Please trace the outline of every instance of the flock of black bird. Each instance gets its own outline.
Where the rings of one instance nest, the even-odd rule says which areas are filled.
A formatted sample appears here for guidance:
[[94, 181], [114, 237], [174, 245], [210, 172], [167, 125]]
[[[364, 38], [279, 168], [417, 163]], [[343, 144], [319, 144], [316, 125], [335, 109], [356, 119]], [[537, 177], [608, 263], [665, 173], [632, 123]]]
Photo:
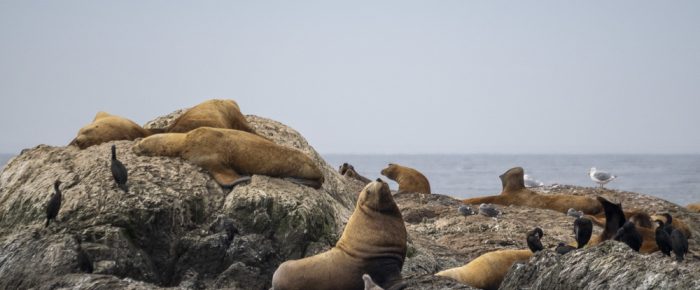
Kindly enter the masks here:
[[[118, 188], [128, 193], [127, 181], [128, 179], [128, 172], [125, 166], [117, 159], [116, 152], [116, 145], [111, 145], [111, 162], [110, 167], [113, 178]], [[46, 220], [45, 227], [49, 226], [51, 220], [56, 221], [62, 202], [62, 194], [60, 189], [61, 181], [57, 179], [54, 184], [54, 192], [51, 197], [46, 206]], [[74, 238], [77, 245], [76, 249], [78, 265], [81, 271], [89, 273], [92, 273], [93, 267], [87, 254], [83, 250], [81, 246], [81, 241], [80, 237], [76, 235]]]

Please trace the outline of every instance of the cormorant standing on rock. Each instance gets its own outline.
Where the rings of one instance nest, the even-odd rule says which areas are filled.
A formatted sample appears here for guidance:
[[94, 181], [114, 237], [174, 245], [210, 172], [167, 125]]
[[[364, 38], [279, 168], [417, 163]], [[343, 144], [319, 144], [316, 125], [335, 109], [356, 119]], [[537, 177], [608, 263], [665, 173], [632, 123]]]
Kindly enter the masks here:
[[116, 145], [112, 145], [111, 150], [111, 171], [117, 186], [121, 189], [126, 193], [128, 193], [128, 188], [126, 184], [127, 183], [128, 175], [126, 167], [117, 159], [116, 154]]
[[666, 216], [666, 221], [664, 225], [663, 226], [664, 231], [670, 236], [675, 228], [672, 225], [672, 220], [673, 220], [672, 216], [668, 213], [664, 213], [662, 214], [665, 218]]
[[642, 238], [641, 234], [637, 231], [634, 223], [627, 221], [617, 232], [613, 238], [613, 240], [619, 241], [623, 242], [629, 246], [635, 251], [639, 252], [642, 244]]
[[530, 250], [534, 253], [535, 253], [544, 249], [544, 248], [540, 240], [543, 235], [543, 232], [541, 228], [537, 227], [530, 231], [528, 232], [526, 238], [527, 244]]
[[80, 237], [76, 235], [75, 237], [74, 237], [77, 244], [77, 250], [76, 248], [77, 256], [77, 260], [80, 270], [86, 273], [92, 273], [93, 271], [93, 266], [88, 256], [82, 248], [81, 245], [81, 241]]
[[665, 230], [663, 221], [657, 220], [658, 226], [655, 231], [655, 240], [661, 252], [669, 257], [672, 249], [672, 243], [671, 239], [669, 235]]
[[676, 229], [674, 229], [670, 237], [672, 249], [675, 255], [678, 262], [682, 262], [686, 253], [688, 253], [688, 243], [687, 239], [683, 233]]
[[575, 219], [574, 226], [574, 231], [577, 243], [577, 248], [580, 249], [584, 247], [589, 241], [592, 235], [593, 227], [592, 221], [587, 218], [580, 218]]
[[576, 249], [575, 247], [568, 245], [562, 242], [560, 242], [556, 248], [556, 252], [562, 255], [567, 254], [567, 253]]
[[57, 216], [60, 209], [62, 200], [62, 196], [61, 192], [59, 188], [61, 181], [57, 179], [54, 184], [54, 188], [55, 192], [54, 193], [47, 204], [46, 209], [46, 215], [47, 219], [46, 222], [45, 227], [48, 227], [51, 219], [55, 220]]

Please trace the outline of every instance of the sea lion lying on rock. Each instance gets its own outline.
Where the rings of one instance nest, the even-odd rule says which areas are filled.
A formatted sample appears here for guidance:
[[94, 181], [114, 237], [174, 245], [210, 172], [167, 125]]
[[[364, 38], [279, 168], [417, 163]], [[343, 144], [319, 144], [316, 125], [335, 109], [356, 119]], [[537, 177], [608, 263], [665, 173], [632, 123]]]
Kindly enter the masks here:
[[414, 192], [427, 194], [431, 193], [429, 181], [422, 173], [414, 169], [396, 164], [390, 163], [387, 167], [381, 170], [381, 174], [392, 180], [396, 181], [399, 184], [398, 193], [410, 192]]
[[203, 127], [207, 127], [239, 130], [255, 134], [256, 132], [251, 128], [236, 102], [232, 100], [226, 100], [212, 99], [201, 103], [189, 109], [175, 120], [165, 131], [169, 133], [186, 133], [197, 128]]
[[696, 203], [692, 204], [688, 204], [686, 208], [691, 211], [700, 213], [700, 203]]
[[132, 149], [137, 155], [155, 156], [180, 157], [206, 169], [221, 186], [228, 187], [235, 185], [243, 175], [257, 174], [283, 178], [289, 178], [294, 182], [318, 188], [322, 185], [324, 178], [320, 170], [308, 156], [297, 150], [278, 145], [264, 138], [254, 134], [238, 130], [201, 127], [186, 133], [168, 133], [158, 134], [145, 138], [137, 143]]
[[401, 213], [392, 196], [388, 184], [379, 179], [365, 186], [359, 195], [355, 209], [335, 247], [323, 253], [297, 260], [286, 261], [279, 266], [273, 275], [272, 290], [300, 290], [305, 289], [328, 290], [357, 290], [364, 289], [363, 274], [368, 274], [380, 287], [387, 289], [400, 284], [401, 272], [407, 249], [407, 234]]
[[339, 168], [339, 173], [344, 176], [353, 179], [355, 179], [365, 184], [367, 184], [371, 182], [371, 180], [361, 175], [356, 171], [355, 170], [353, 166], [347, 163], [343, 163]]
[[136, 140], [134, 139], [150, 136], [152, 132], [143, 128], [139, 125], [128, 119], [118, 116], [109, 114], [105, 112], [98, 112], [92, 122], [79, 130], [77, 137], [72, 140], [69, 145], [78, 147], [81, 149], [111, 141], [120, 140]]
[[568, 195], [547, 195], [539, 194], [529, 189], [525, 188], [523, 179], [524, 171], [521, 167], [516, 167], [507, 171], [503, 174], [499, 176], [502, 182], [503, 189], [500, 195], [471, 198], [463, 200], [464, 203], [469, 204], [491, 203], [503, 205], [515, 205], [554, 210], [565, 213], [571, 208], [582, 211], [588, 214], [595, 214], [604, 211], [599, 202], [594, 199], [582, 196]]
[[463, 266], [449, 269], [437, 273], [434, 275], [448, 277], [454, 279], [462, 283], [467, 284], [473, 287], [490, 290], [494, 290], [498, 289], [505, 276], [513, 264], [517, 262], [528, 261], [533, 254], [531, 250], [515, 250], [509, 249], [507, 250], [500, 250], [486, 253], [482, 255]]

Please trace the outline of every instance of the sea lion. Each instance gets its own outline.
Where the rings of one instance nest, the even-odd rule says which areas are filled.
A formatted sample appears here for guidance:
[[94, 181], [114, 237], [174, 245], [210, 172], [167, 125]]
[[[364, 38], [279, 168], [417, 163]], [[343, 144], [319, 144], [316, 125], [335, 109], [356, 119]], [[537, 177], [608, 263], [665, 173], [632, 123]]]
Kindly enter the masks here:
[[675, 228], [670, 236], [672, 249], [675, 255], [678, 262], [682, 262], [684, 258], [684, 255], [688, 253], [688, 241], [684, 234]]
[[364, 290], [384, 290], [384, 289], [380, 287], [373, 281], [369, 275], [365, 274], [362, 277], [362, 278], [364, 282]]
[[392, 180], [396, 181], [399, 184], [398, 193], [410, 192], [414, 192], [426, 194], [430, 194], [431, 192], [429, 181], [422, 173], [414, 169], [396, 164], [390, 163], [387, 167], [381, 170], [381, 174]]
[[516, 167], [507, 171], [499, 176], [502, 183], [503, 189], [500, 195], [471, 198], [463, 200], [464, 203], [469, 204], [494, 203], [504, 205], [515, 205], [554, 210], [567, 214], [569, 208], [582, 211], [587, 214], [598, 214], [603, 210], [599, 202], [594, 199], [582, 196], [568, 195], [545, 195], [539, 194], [529, 189], [525, 188], [523, 179], [524, 171], [522, 167]]
[[134, 140], [152, 135], [152, 132], [143, 128], [131, 120], [104, 112], [98, 112], [92, 122], [79, 130], [77, 137], [73, 139], [69, 145], [78, 147], [81, 149], [111, 141], [122, 140]]
[[665, 255], [670, 256], [670, 253], [672, 248], [670, 235], [664, 230], [664, 225], [663, 221], [658, 220], [656, 221], [658, 225], [655, 231], [655, 240], [661, 252]]
[[49, 227], [50, 220], [54, 219], [55, 220], [57, 216], [61, 206], [62, 200], [62, 194], [59, 187], [61, 184], [61, 180], [56, 180], [54, 184], [54, 192], [47, 204], [46, 209], [46, 220], [45, 227]]
[[343, 163], [340, 167], [339, 169], [339, 173], [344, 176], [353, 179], [355, 179], [365, 184], [367, 184], [371, 182], [371, 180], [361, 175], [356, 171], [355, 170], [353, 166], [347, 163]]
[[590, 240], [592, 235], [593, 227], [592, 220], [585, 218], [577, 218], [574, 222], [574, 230], [575, 236], [577, 243], [577, 248], [580, 249], [584, 247]]
[[279, 266], [273, 275], [272, 289], [277, 290], [315, 289], [320, 290], [349, 290], [364, 289], [363, 274], [369, 274], [380, 287], [387, 289], [399, 283], [401, 278], [401, 271], [407, 251], [407, 234], [401, 213], [392, 196], [388, 184], [379, 179], [365, 186], [359, 195], [355, 209], [350, 217], [340, 238], [334, 247], [323, 253], [297, 260], [286, 261]]
[[121, 161], [118, 160], [116, 156], [116, 145], [111, 145], [111, 163], [110, 167], [112, 175], [118, 187], [126, 193], [128, 193], [128, 188], [126, 184], [128, 177], [128, 173], [126, 168]]
[[186, 133], [192, 130], [202, 127], [207, 127], [238, 130], [256, 134], [256, 132], [251, 128], [246, 119], [241, 112], [237, 103], [232, 100], [211, 99], [203, 102], [189, 109], [175, 120], [165, 131], [168, 133]]
[[273, 177], [290, 178], [296, 182], [316, 188], [322, 185], [324, 178], [320, 170], [309, 157], [300, 151], [278, 145], [264, 138], [254, 134], [238, 130], [201, 127], [186, 133], [166, 133], [153, 135], [141, 140], [132, 148], [137, 155], [176, 157], [180, 157], [206, 169], [221, 186], [230, 187], [242, 180], [241, 175], [261, 174]]
[[[621, 203], [613, 203], [602, 197], [598, 196], [597, 198], [604, 209], [605, 215], [605, 225], [603, 231], [600, 235], [594, 236], [589, 241], [588, 245], [595, 245], [609, 239], [613, 238], [617, 233], [620, 228], [622, 228], [627, 221]], [[659, 249], [655, 241], [655, 231], [650, 228], [640, 227], [635, 226], [635, 230], [642, 236], [642, 243], [639, 252], [644, 253], [651, 253], [656, 251]]]
[[476, 288], [487, 289], [498, 289], [506, 274], [514, 263], [528, 260], [533, 254], [531, 250], [515, 250], [509, 249], [507, 250], [501, 250], [485, 253], [467, 264], [463, 266], [449, 269], [436, 273], [435, 276], [442, 276], [451, 278], [461, 283], [469, 285]]
[[613, 237], [613, 240], [622, 242], [626, 244], [635, 251], [639, 252], [642, 244], [642, 238], [641, 234], [637, 230], [635, 224], [629, 221], [627, 221], [617, 232]]
[[529, 249], [534, 253], [543, 250], [544, 248], [540, 240], [543, 235], [543, 232], [541, 228], [537, 227], [531, 231], [528, 232], [526, 236], [526, 241]]
[[695, 204], [690, 204], [686, 206], [687, 209], [691, 211], [700, 213], [700, 203], [693, 203]]

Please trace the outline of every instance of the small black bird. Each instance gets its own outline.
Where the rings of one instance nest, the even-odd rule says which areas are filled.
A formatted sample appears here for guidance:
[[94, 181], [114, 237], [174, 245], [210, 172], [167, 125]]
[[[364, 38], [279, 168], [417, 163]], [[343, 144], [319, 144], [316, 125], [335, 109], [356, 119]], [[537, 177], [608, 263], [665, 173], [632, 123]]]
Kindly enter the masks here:
[[670, 236], [672, 249], [675, 255], [678, 262], [682, 262], [684, 258], [684, 255], [688, 253], [688, 241], [684, 234], [675, 228]]
[[128, 188], [126, 184], [128, 177], [128, 173], [126, 167], [117, 159], [116, 154], [116, 146], [112, 144], [111, 151], [111, 171], [117, 186], [121, 189], [126, 193], [128, 193]]
[[93, 268], [92, 262], [90, 261], [89, 257], [82, 248], [81, 245], [81, 241], [80, 237], [76, 235], [75, 237], [74, 237], [77, 244], [76, 253], [77, 251], [77, 259], [78, 265], [81, 271], [88, 273], [92, 273], [94, 269]]
[[671, 239], [667, 232], [664, 229], [664, 222], [660, 220], [656, 220], [658, 226], [655, 231], [655, 240], [659, 248], [662, 253], [668, 256], [670, 256], [670, 254], [672, 247]]
[[673, 227], [672, 223], [673, 219], [671, 215], [668, 213], [664, 213], [662, 214], [666, 219], [663, 230], [670, 236], [675, 228]]
[[589, 219], [580, 217], [575, 220], [574, 225], [574, 231], [577, 243], [577, 248], [579, 249], [584, 247], [589, 241], [592, 235], [593, 227], [592, 221]]
[[45, 227], [48, 227], [51, 219], [55, 220], [57, 216], [60, 209], [62, 200], [62, 196], [61, 192], [59, 188], [61, 181], [57, 179], [54, 184], [54, 188], [55, 192], [54, 193], [48, 202], [46, 208], [46, 215], [47, 219], [46, 222]]
[[568, 245], [562, 242], [560, 242], [556, 248], [556, 252], [562, 255], [567, 254], [567, 253], [576, 249], [575, 247]]
[[534, 253], [535, 253], [544, 249], [544, 248], [540, 240], [543, 235], [543, 230], [538, 227], [537, 227], [532, 230], [528, 232], [526, 238], [527, 244], [530, 250]]
[[627, 221], [617, 232], [613, 238], [613, 240], [620, 241], [626, 244], [636, 251], [639, 252], [642, 242], [642, 238], [641, 234], [637, 231], [634, 223]]

